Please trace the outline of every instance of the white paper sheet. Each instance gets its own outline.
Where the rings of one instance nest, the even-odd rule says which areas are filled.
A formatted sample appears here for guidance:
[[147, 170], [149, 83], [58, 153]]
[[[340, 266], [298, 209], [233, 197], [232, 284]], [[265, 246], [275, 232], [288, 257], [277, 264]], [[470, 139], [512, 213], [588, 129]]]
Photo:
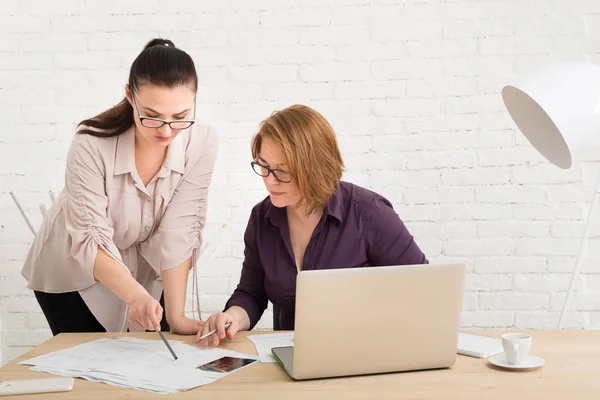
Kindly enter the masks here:
[[273, 363], [277, 361], [272, 355], [271, 349], [275, 347], [281, 347], [294, 346], [294, 332], [286, 332], [282, 333], [279, 333], [247, 336], [251, 340], [255, 346], [259, 355], [260, 362], [267, 363]]
[[126, 338], [104, 338], [23, 361], [18, 364], [32, 365], [32, 370], [85, 379], [124, 387], [161, 393], [172, 393], [211, 383], [229, 374], [202, 370], [197, 367], [225, 356], [244, 358], [257, 359], [256, 355], [244, 354], [217, 348], [204, 348], [188, 345], [179, 341], [168, 341], [179, 359], [175, 360], [161, 340], [146, 340], [124, 337]]

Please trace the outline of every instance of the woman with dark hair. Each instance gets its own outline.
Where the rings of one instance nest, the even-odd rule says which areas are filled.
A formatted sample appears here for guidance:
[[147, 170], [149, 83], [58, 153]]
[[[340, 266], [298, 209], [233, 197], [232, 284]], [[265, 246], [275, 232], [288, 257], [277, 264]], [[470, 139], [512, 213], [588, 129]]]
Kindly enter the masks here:
[[119, 104], [79, 124], [68, 152], [64, 188], [48, 212], [31, 247], [22, 271], [37, 299], [54, 335], [63, 332], [81, 332], [167, 330], [182, 334], [195, 334], [203, 328], [203, 321], [185, 318], [184, 309], [189, 269], [195, 267], [195, 259], [201, 244], [201, 231], [205, 223], [207, 194], [213, 171], [217, 150], [217, 138], [210, 127], [195, 120], [195, 99], [198, 83], [195, 66], [191, 57], [168, 40], [154, 39], [148, 43], [132, 64], [124, 98]]

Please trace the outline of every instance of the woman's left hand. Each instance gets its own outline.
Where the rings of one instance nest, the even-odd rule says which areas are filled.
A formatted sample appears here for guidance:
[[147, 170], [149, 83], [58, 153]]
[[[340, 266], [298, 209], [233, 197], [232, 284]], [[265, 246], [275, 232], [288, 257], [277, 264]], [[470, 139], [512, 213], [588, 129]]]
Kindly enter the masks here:
[[206, 321], [202, 321], [190, 319], [184, 316], [182, 316], [177, 320], [169, 323], [172, 332], [183, 335], [195, 335], [203, 330], [205, 322]]

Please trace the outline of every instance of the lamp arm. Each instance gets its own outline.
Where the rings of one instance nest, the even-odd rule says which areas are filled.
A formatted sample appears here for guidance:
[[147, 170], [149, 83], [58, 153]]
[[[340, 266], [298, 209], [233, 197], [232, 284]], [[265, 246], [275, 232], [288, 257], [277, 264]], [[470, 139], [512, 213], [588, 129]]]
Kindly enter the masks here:
[[565, 315], [570, 303], [576, 283], [580, 267], [586, 248], [587, 241], [589, 237], [593, 218], [598, 200], [598, 196], [600, 192], [600, 177], [599, 177], [592, 199], [592, 201], [587, 218], [584, 234], [580, 244], [574, 268], [572, 272], [571, 279], [567, 295], [560, 316], [557, 328], [558, 330], [562, 329]]

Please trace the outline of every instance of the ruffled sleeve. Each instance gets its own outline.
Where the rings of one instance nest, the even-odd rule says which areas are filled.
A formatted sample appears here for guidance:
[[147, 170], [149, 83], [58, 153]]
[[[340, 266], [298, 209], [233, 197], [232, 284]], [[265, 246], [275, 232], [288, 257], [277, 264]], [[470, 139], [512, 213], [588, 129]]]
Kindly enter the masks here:
[[188, 259], [192, 258], [192, 266], [195, 265], [198, 251], [202, 243], [201, 231], [205, 224], [208, 192], [213, 173], [218, 147], [216, 134], [210, 127], [206, 126], [194, 132], [186, 149], [186, 162], [185, 171], [168, 204], [159, 225], [153, 235], [146, 241], [139, 244], [139, 252], [161, 278], [163, 271], [179, 266]]
[[65, 182], [66, 195], [63, 204], [66, 229], [71, 239], [71, 255], [88, 274], [93, 278], [93, 270], [99, 246], [113, 258], [123, 265], [120, 253], [113, 241], [113, 230], [107, 214], [108, 199], [105, 189], [105, 171], [104, 162], [94, 137], [83, 134], [76, 134], [72, 142], [67, 156]]

